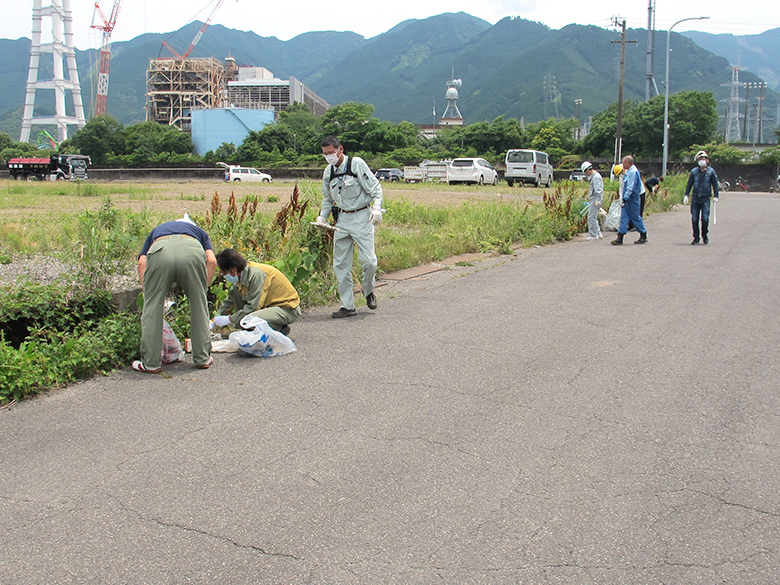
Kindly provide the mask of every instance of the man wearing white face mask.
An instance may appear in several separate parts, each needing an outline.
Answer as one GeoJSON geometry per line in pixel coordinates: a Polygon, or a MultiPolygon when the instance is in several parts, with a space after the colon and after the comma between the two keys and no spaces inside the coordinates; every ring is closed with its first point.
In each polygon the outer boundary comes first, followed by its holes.
{"type": "Polygon", "coordinates": [[[228,248],[215,255],[220,271],[228,282],[232,284],[225,301],[221,304],[213,321],[216,326],[223,327],[232,324],[238,327],[245,316],[252,314],[268,322],[270,327],[286,335],[290,333],[290,326],[301,315],[299,295],[286,276],[273,266],[248,261],[235,250],[228,248]]]}
{"type": "Polygon", "coordinates": [[[363,273],[362,286],[368,308],[374,310],[378,307],[374,292],[377,263],[374,242],[374,228],[382,222],[382,187],[363,159],[345,156],[343,147],[336,136],[327,136],[321,143],[323,155],[328,164],[324,172],[322,186],[323,199],[321,211],[316,223],[325,224],[334,207],[339,210],[336,219],[338,230],[334,234],[333,258],[335,275],[338,280],[341,308],[332,314],[333,319],[356,316],[353,287],[352,270],[354,245],[358,247],[359,259],[363,273]]]}
{"type": "Polygon", "coordinates": [[[719,189],[718,180],[715,172],[709,165],[708,154],[704,151],[700,151],[694,156],[698,166],[691,170],[685,191],[683,203],[687,205],[689,201],[689,193],[693,193],[693,200],[691,206],[693,237],[692,245],[698,245],[701,237],[704,244],[708,244],[708,229],[710,210],[710,199],[713,195],[716,204],[719,197],[719,189]],[[701,232],[699,228],[699,218],[701,218],[701,232]]]}

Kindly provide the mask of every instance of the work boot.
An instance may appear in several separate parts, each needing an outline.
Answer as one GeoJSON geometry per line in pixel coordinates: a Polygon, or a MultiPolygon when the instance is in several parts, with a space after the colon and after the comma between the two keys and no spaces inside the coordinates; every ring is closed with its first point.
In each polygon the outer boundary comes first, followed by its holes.
{"type": "Polygon", "coordinates": [[[624,234],[618,232],[617,237],[616,239],[609,242],[613,245],[623,245],[623,242],[624,234]]]}
{"type": "Polygon", "coordinates": [[[700,237],[699,226],[698,222],[696,221],[692,222],[693,238],[696,243],[698,243],[700,237]]]}
{"type": "Polygon", "coordinates": [[[702,239],[704,244],[708,244],[708,226],[709,222],[703,221],[702,222],[701,227],[701,231],[702,239]]]}
{"type": "Polygon", "coordinates": [[[691,243],[691,245],[698,245],[700,243],[699,238],[694,238],[691,243]]]}
{"type": "Polygon", "coordinates": [[[635,244],[643,244],[647,243],[647,232],[640,232],[640,238],[633,243],[635,244]]]}
{"type": "Polygon", "coordinates": [[[333,318],[343,318],[347,317],[356,316],[356,309],[352,308],[353,309],[349,309],[342,307],[337,311],[332,313],[331,316],[333,318]]]}
{"type": "Polygon", "coordinates": [[[378,304],[377,301],[376,297],[373,293],[369,293],[366,297],[366,302],[369,309],[373,310],[377,309],[378,304]]]}

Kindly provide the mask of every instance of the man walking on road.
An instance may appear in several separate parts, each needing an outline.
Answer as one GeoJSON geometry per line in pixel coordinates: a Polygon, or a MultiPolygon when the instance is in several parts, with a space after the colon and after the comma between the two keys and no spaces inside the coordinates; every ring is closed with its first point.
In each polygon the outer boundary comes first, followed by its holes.
{"type": "Polygon", "coordinates": [[[633,243],[638,244],[642,244],[647,243],[647,232],[640,214],[640,201],[642,189],[641,176],[637,169],[631,156],[627,156],[622,159],[623,172],[625,176],[623,183],[621,202],[622,209],[620,223],[618,230],[617,238],[609,243],[616,245],[622,245],[624,236],[627,232],[629,220],[630,219],[640,234],[640,238],[633,243]]]}
{"type": "Polygon", "coordinates": [[[718,180],[715,172],[709,165],[708,154],[704,151],[699,151],[694,158],[698,166],[691,170],[685,191],[683,203],[687,205],[689,201],[689,193],[693,192],[693,199],[691,206],[693,237],[692,245],[698,245],[701,237],[704,244],[708,244],[708,229],[710,210],[710,198],[714,195],[714,202],[717,203],[719,196],[718,180]],[[701,232],[699,228],[699,218],[701,218],[701,232]]]}
{"type": "Polygon", "coordinates": [[[333,258],[335,275],[338,280],[341,308],[332,314],[333,319],[356,316],[352,272],[354,246],[357,245],[363,275],[362,286],[368,308],[374,311],[377,307],[377,300],[374,293],[377,264],[374,241],[374,228],[382,222],[382,203],[383,193],[380,183],[362,158],[345,156],[343,147],[336,136],[327,136],[321,143],[323,155],[328,163],[323,175],[322,189],[323,197],[322,208],[316,223],[325,224],[334,207],[338,209],[336,224],[338,231],[334,232],[333,258]]]}
{"type": "Polygon", "coordinates": [[[589,202],[588,221],[589,236],[585,239],[593,240],[601,238],[602,236],[598,221],[598,214],[603,201],[603,177],[595,170],[590,162],[586,161],[582,163],[581,168],[590,184],[588,198],[589,202]]]}

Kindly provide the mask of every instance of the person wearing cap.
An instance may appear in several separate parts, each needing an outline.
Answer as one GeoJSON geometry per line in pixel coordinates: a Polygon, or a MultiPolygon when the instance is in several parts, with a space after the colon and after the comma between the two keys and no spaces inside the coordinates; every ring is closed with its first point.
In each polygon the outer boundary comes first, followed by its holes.
{"type": "Polygon", "coordinates": [[[332,209],[339,208],[333,240],[333,261],[335,274],[338,282],[341,305],[338,311],[331,314],[333,318],[351,317],[356,315],[352,277],[353,251],[357,245],[362,274],[362,287],[368,308],[374,311],[377,307],[377,300],[374,293],[377,264],[374,241],[374,228],[381,223],[383,191],[380,183],[362,158],[345,156],[343,147],[337,136],[327,136],[321,143],[322,153],[328,164],[323,174],[322,190],[323,198],[321,210],[315,224],[326,225],[332,209]]]}
{"type": "Polygon", "coordinates": [[[200,228],[185,214],[183,218],[161,224],[154,228],[147,237],[138,258],[137,269],[144,296],[144,303],[141,319],[142,334],[140,348],[140,359],[131,363],[134,370],[146,373],[157,373],[161,371],[162,360],[163,305],[171,284],[175,281],[183,289],[189,301],[193,361],[196,367],[204,369],[212,365],[207,289],[216,272],[217,264],[210,238],[206,232],[200,228]]]}
{"type": "Polygon", "coordinates": [[[630,219],[640,234],[640,238],[633,243],[638,244],[643,244],[647,243],[647,232],[643,221],[640,214],[640,201],[642,190],[642,183],[639,171],[634,164],[634,159],[630,156],[625,156],[622,161],[623,173],[624,175],[621,196],[621,207],[622,205],[620,224],[618,230],[617,238],[609,243],[616,245],[622,245],[624,236],[627,232],[629,220],[630,219]]]}
{"type": "Polygon", "coordinates": [[[700,235],[704,244],[709,244],[708,231],[711,197],[717,203],[719,196],[719,186],[716,173],[709,165],[709,159],[707,153],[702,150],[695,155],[696,167],[690,172],[684,195],[683,202],[686,206],[689,202],[689,194],[692,193],[691,209],[693,236],[692,245],[698,245],[700,241],[700,235]],[[701,231],[699,227],[699,219],[701,223],[701,231]]]}
{"type": "Polygon", "coordinates": [[[285,335],[290,335],[290,325],[301,315],[299,294],[288,279],[281,271],[270,265],[247,261],[241,254],[228,247],[215,256],[220,271],[231,285],[227,297],[221,304],[213,321],[216,326],[223,327],[231,324],[239,326],[245,316],[252,314],[268,322],[269,326],[285,335]]]}
{"type": "Polygon", "coordinates": [[[581,168],[590,184],[588,198],[589,203],[588,218],[588,226],[589,234],[586,240],[595,240],[601,238],[602,236],[598,221],[598,216],[603,200],[603,179],[599,172],[595,171],[592,164],[588,161],[582,163],[581,168]]]}

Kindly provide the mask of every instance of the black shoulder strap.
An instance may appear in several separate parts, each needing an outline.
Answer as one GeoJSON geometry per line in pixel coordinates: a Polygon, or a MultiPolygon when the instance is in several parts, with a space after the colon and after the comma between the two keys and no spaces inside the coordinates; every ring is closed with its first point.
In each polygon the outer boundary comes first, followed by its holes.
{"type": "Polygon", "coordinates": [[[346,159],[347,160],[346,169],[343,173],[334,172],[334,168],[332,164],[330,167],[330,175],[328,181],[329,182],[335,177],[349,175],[357,178],[357,176],[353,169],[353,159],[351,156],[347,156],[346,159]]]}

